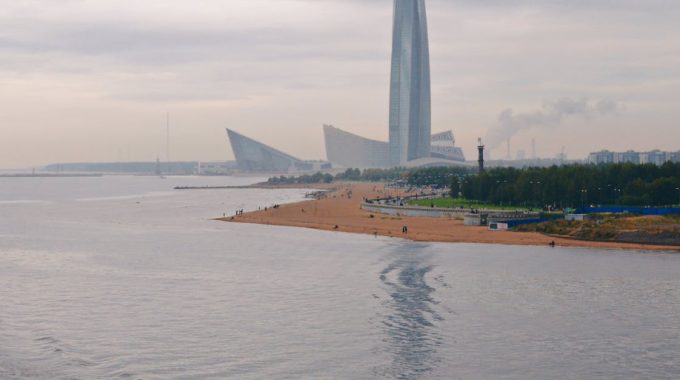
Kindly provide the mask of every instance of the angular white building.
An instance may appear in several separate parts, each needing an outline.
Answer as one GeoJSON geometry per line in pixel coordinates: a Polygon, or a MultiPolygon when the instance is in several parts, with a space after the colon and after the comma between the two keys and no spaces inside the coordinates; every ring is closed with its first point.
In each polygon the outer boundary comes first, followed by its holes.
{"type": "Polygon", "coordinates": [[[304,161],[229,129],[226,129],[239,170],[246,172],[257,172],[286,173],[297,170],[312,170],[311,166],[304,161]]]}
{"type": "Polygon", "coordinates": [[[452,130],[431,135],[431,145],[430,156],[433,158],[465,162],[465,157],[461,148],[456,146],[455,145],[455,138],[452,130]]]}
{"type": "Polygon", "coordinates": [[[409,161],[430,157],[431,121],[431,92],[428,31],[425,4],[424,0],[394,0],[394,16],[390,92],[389,125],[389,137],[390,163],[394,166],[404,165],[409,161]]]}

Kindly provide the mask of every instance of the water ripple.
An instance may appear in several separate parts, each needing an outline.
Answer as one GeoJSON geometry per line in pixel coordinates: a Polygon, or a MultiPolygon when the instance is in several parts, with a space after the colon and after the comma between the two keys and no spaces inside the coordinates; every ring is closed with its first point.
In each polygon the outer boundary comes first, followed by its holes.
{"type": "Polygon", "coordinates": [[[386,369],[376,368],[375,373],[385,377],[401,379],[415,379],[430,373],[440,360],[437,349],[442,345],[443,338],[436,323],[445,320],[434,308],[439,304],[434,297],[436,289],[429,284],[427,277],[435,267],[428,263],[429,256],[420,252],[425,245],[406,243],[390,255],[391,259],[379,275],[388,299],[382,303],[381,323],[384,334],[385,351],[391,356],[391,362],[386,369]]]}

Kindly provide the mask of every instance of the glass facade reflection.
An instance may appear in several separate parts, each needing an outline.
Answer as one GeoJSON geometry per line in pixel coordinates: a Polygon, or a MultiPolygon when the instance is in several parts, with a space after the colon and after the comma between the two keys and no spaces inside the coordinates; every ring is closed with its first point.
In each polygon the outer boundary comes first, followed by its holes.
{"type": "Polygon", "coordinates": [[[389,125],[389,149],[390,161],[393,166],[402,165],[409,161],[430,156],[431,114],[430,66],[429,57],[429,47],[426,12],[424,0],[394,0],[394,18],[391,75],[389,125]]]}

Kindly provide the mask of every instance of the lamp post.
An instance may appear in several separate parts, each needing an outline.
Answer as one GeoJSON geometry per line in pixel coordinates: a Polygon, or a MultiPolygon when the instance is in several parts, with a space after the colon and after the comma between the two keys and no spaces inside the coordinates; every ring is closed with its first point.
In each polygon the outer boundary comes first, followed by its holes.
{"type": "Polygon", "coordinates": [[[536,185],[540,185],[542,183],[539,181],[530,181],[530,185],[531,184],[535,186],[532,186],[532,195],[534,207],[536,207],[537,199],[538,198],[536,193],[537,193],[535,184],[536,185]]]}
{"type": "Polygon", "coordinates": [[[462,175],[457,175],[458,181],[459,190],[456,198],[463,198],[464,190],[464,183],[468,182],[467,181],[467,177],[462,175]]]}
{"type": "Polygon", "coordinates": [[[584,188],[585,189],[581,189],[581,204],[582,208],[585,208],[585,204],[587,201],[587,196],[588,190],[584,188]]]}
{"type": "Polygon", "coordinates": [[[678,205],[680,205],[680,187],[677,187],[676,189],[678,192],[678,205]]]}
{"type": "Polygon", "coordinates": [[[614,188],[615,196],[615,202],[618,206],[619,202],[619,199],[621,195],[622,190],[619,188],[614,188]]]}
{"type": "Polygon", "coordinates": [[[507,184],[508,181],[506,180],[500,181],[502,180],[497,180],[496,182],[498,185],[500,196],[500,205],[503,206],[504,196],[504,190],[505,186],[503,186],[503,184],[507,184]]]}

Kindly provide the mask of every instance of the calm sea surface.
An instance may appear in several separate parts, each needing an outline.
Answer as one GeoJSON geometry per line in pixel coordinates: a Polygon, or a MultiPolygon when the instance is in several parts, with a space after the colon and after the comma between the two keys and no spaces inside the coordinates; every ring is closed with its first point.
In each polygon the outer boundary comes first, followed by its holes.
{"type": "Polygon", "coordinates": [[[0,379],[369,379],[376,378],[399,379],[680,379],[680,256],[675,254],[459,244],[420,244],[393,239],[277,227],[221,223],[209,219],[237,210],[301,200],[304,190],[234,190],[172,191],[175,185],[234,185],[257,181],[252,179],[206,178],[105,177],[101,178],[0,179],[0,379]]]}

